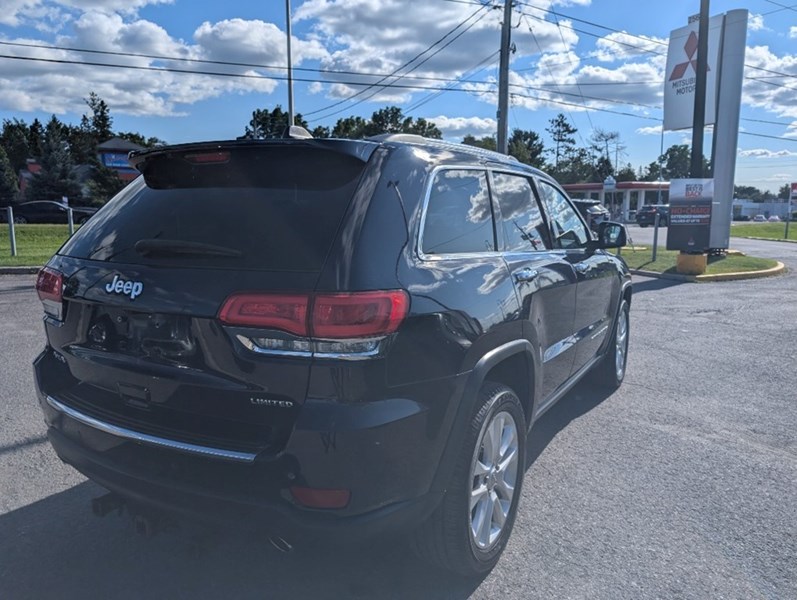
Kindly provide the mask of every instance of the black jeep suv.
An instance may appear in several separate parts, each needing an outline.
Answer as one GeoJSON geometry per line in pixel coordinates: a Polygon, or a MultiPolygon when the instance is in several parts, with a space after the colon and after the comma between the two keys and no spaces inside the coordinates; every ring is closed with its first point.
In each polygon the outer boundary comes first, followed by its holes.
{"type": "Polygon", "coordinates": [[[301,139],[204,143],[165,147],[130,155],[141,176],[107,204],[40,271],[36,288],[44,306],[47,346],[35,362],[35,376],[51,442],[60,458],[111,492],[95,510],[123,502],[132,510],[182,513],[263,524],[290,543],[308,533],[338,532],[346,538],[398,531],[412,533],[416,549],[446,567],[466,573],[485,572],[497,562],[512,529],[523,479],[526,436],[533,422],[587,374],[598,384],[615,388],[623,380],[628,349],[630,277],[623,260],[604,250],[625,244],[624,226],[604,222],[595,238],[560,187],[547,175],[499,154],[413,136],[392,135],[362,141],[301,139]]]}

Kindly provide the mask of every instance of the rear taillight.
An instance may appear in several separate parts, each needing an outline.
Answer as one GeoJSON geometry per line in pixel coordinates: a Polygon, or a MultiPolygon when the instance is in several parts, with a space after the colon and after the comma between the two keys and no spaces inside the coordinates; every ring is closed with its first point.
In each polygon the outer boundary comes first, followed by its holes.
{"type": "Polygon", "coordinates": [[[309,301],[308,295],[289,295],[242,293],[230,296],[225,302],[219,314],[220,320],[226,324],[239,326],[281,330],[300,336],[308,336],[307,320],[309,301]]]}
{"type": "Polygon", "coordinates": [[[63,315],[63,274],[56,270],[49,267],[45,267],[39,271],[36,283],[37,294],[42,302],[46,314],[60,321],[63,315]]]}
{"type": "Polygon", "coordinates": [[[386,291],[362,292],[343,294],[325,294],[316,296],[313,305],[311,328],[313,337],[327,339],[344,339],[383,336],[396,331],[407,313],[409,302],[406,292],[399,290],[386,291]]]}
{"type": "Polygon", "coordinates": [[[409,311],[409,297],[404,290],[387,290],[346,293],[306,295],[240,293],[231,295],[224,303],[219,313],[219,320],[228,325],[281,331],[304,339],[283,339],[285,337],[237,336],[251,350],[272,353],[310,353],[333,355],[370,355],[378,350],[380,339],[397,330],[409,311]]]}

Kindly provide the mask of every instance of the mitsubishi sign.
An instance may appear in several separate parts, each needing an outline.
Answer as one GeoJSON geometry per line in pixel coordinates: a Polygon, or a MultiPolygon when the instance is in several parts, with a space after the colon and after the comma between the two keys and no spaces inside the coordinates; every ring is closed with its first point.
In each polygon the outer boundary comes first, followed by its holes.
{"type": "MultiPolygon", "coordinates": [[[[664,91],[664,130],[672,130],[691,128],[693,123],[697,67],[698,31],[699,23],[695,21],[689,25],[671,32],[666,65],[664,91]]],[[[709,19],[709,29],[706,92],[705,125],[714,124],[716,119],[716,98],[718,83],[721,41],[724,16],[720,15],[709,19]]]]}

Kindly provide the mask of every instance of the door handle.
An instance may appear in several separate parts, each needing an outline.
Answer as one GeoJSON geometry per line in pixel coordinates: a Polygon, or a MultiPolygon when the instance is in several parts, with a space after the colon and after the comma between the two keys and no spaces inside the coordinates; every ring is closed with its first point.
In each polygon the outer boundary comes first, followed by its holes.
{"type": "Polygon", "coordinates": [[[535,279],[538,275],[538,271],[530,268],[523,268],[513,273],[514,280],[518,283],[529,282],[535,279]]]}

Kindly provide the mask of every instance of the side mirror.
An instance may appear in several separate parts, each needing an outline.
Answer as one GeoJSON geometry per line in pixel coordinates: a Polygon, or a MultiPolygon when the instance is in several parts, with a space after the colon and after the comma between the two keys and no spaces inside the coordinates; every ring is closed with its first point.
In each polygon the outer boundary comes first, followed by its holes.
{"type": "Polygon", "coordinates": [[[599,224],[598,231],[597,247],[603,249],[620,248],[626,245],[627,241],[627,233],[624,225],[616,222],[604,221],[599,224]]]}

